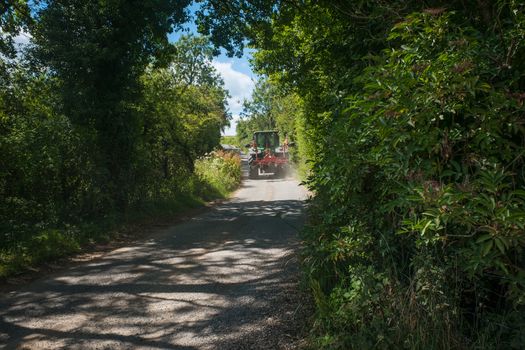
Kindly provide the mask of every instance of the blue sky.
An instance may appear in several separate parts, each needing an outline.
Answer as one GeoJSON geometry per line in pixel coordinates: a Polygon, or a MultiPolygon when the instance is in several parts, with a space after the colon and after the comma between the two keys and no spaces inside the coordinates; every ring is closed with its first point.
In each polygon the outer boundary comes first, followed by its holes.
{"type": "MultiPolygon", "coordinates": [[[[229,91],[230,97],[228,100],[228,105],[232,118],[230,127],[225,129],[223,135],[235,135],[237,121],[242,110],[243,101],[250,98],[256,81],[256,77],[251,68],[249,61],[253,50],[245,49],[241,58],[227,56],[224,51],[219,56],[214,59],[212,63],[215,68],[221,75],[225,84],[225,88],[229,91]]],[[[191,33],[198,34],[195,25],[192,20],[184,26],[185,32],[177,32],[171,33],[168,37],[171,42],[177,41],[182,34],[191,33]]],[[[196,6],[192,5],[189,10],[192,15],[196,10],[196,6]]]]}

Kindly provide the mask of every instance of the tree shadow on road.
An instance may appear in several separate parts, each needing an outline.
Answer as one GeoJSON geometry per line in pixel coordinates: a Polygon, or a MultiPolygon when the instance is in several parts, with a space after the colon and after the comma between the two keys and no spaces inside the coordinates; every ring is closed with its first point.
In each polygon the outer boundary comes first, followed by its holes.
{"type": "Polygon", "coordinates": [[[209,212],[177,226],[166,229],[139,245],[118,249],[91,263],[75,267],[34,283],[18,291],[6,295],[0,303],[0,349],[3,343],[6,347],[83,348],[240,349],[265,349],[286,348],[295,338],[299,327],[289,321],[301,316],[301,302],[297,297],[298,274],[297,251],[299,244],[296,231],[302,226],[304,201],[284,200],[267,202],[261,201],[223,204],[209,212]]]}

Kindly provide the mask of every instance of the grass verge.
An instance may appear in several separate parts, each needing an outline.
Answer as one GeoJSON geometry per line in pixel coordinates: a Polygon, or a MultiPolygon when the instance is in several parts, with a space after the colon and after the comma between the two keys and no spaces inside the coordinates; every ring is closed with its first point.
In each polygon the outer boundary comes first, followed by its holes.
{"type": "Polygon", "coordinates": [[[228,197],[240,184],[240,158],[235,155],[223,152],[214,152],[196,161],[194,175],[187,179],[189,190],[171,198],[142,203],[124,213],[115,213],[96,220],[75,225],[64,223],[58,228],[45,228],[33,227],[31,234],[19,235],[24,238],[16,240],[16,244],[0,249],[0,280],[5,280],[11,277],[30,271],[36,271],[39,266],[56,261],[61,258],[73,255],[92,248],[94,244],[109,242],[131,232],[137,234],[138,227],[143,227],[159,221],[168,222],[178,215],[203,206],[209,201],[228,197]]]}

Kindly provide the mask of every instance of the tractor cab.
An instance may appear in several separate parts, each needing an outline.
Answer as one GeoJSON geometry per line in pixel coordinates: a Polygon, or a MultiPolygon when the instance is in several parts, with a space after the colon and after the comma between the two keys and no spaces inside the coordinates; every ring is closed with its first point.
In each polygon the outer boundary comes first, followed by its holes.
{"type": "Polygon", "coordinates": [[[266,151],[270,151],[274,152],[280,146],[279,141],[279,134],[275,131],[259,131],[254,133],[253,142],[254,140],[254,149],[256,148],[258,152],[266,151]]]}
{"type": "Polygon", "coordinates": [[[288,151],[289,144],[286,137],[282,144],[280,142],[279,136],[277,131],[256,131],[254,133],[252,142],[246,146],[250,147],[250,154],[253,155],[263,156],[267,155],[278,156],[288,151]]]}

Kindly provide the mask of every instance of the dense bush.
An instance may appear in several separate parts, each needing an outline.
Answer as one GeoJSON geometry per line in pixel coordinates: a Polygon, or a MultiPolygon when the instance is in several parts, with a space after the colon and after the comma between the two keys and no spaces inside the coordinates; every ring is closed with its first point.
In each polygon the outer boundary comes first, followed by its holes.
{"type": "Polygon", "coordinates": [[[509,67],[497,66],[495,47],[499,37],[490,37],[463,23],[461,16],[441,11],[413,14],[394,27],[389,38],[392,47],[372,59],[376,61],[354,80],[362,88],[360,92],[345,99],[345,108],[339,118],[332,118],[328,132],[330,143],[326,144],[321,160],[315,163],[309,184],[318,194],[315,207],[333,209],[313,211],[316,222],[306,233],[305,261],[320,308],[321,327],[326,334],[319,344],[332,348],[394,347],[423,348],[520,348],[524,346],[525,262],[525,185],[523,152],[525,133],[522,126],[525,109],[519,94],[513,93],[521,84],[509,67]]]}

